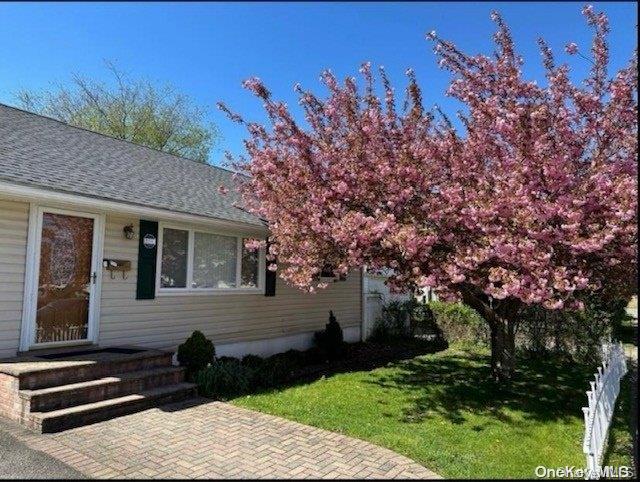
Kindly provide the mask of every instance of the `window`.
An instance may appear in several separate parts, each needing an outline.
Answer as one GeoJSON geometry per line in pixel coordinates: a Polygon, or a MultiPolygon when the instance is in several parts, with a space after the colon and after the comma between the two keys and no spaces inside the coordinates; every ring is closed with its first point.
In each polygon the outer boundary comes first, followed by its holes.
{"type": "Polygon", "coordinates": [[[195,232],[194,247],[193,280],[192,288],[232,288],[236,287],[237,246],[237,238],[228,236],[215,235],[207,233],[195,232]]]}
{"type": "Polygon", "coordinates": [[[166,228],[163,232],[162,259],[161,287],[166,288],[186,288],[187,271],[188,231],[166,228]]]}
{"type": "Polygon", "coordinates": [[[244,246],[245,239],[242,240],[241,281],[241,287],[258,287],[259,257],[260,252],[256,250],[247,250],[244,246]]]}
{"type": "Polygon", "coordinates": [[[241,291],[254,292],[259,290],[263,283],[264,259],[264,250],[249,250],[244,247],[245,238],[193,230],[164,227],[161,230],[161,251],[158,287],[164,292],[174,292],[241,291]]]}

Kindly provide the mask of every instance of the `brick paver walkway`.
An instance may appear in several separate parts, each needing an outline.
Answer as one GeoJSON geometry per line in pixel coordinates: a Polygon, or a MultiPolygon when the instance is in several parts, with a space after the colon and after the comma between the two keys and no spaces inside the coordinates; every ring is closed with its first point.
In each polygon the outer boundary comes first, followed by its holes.
{"type": "Polygon", "coordinates": [[[90,477],[107,478],[439,478],[436,474],[405,457],[391,451],[360,440],[219,402],[201,399],[169,405],[56,434],[44,435],[35,434],[16,427],[11,429],[13,435],[31,447],[51,455],[90,477]]]}

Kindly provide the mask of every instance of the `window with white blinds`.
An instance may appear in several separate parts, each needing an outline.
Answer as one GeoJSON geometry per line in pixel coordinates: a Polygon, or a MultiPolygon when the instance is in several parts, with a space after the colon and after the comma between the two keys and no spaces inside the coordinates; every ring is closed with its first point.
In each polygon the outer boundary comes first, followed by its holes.
{"type": "Polygon", "coordinates": [[[183,229],[171,227],[161,227],[158,287],[160,293],[199,292],[256,292],[262,289],[261,269],[264,265],[264,250],[249,250],[245,248],[245,238],[190,229],[183,229]]]}

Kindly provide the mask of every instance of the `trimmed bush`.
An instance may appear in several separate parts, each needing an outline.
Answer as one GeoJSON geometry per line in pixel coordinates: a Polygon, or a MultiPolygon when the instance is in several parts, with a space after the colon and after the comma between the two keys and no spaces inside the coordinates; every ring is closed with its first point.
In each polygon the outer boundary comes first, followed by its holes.
{"type": "Polygon", "coordinates": [[[460,303],[452,303],[437,301],[433,301],[428,304],[440,335],[449,343],[456,342],[467,342],[479,344],[488,344],[490,335],[488,324],[475,310],[464,304],[460,303]]]}
{"type": "Polygon", "coordinates": [[[251,368],[257,368],[261,367],[264,363],[264,359],[262,357],[255,355],[250,354],[244,356],[241,363],[245,366],[251,368]]]}
{"type": "Polygon", "coordinates": [[[298,368],[295,360],[290,358],[284,354],[278,354],[266,359],[259,369],[255,373],[255,387],[266,389],[282,384],[287,381],[292,371],[298,368]]]}
{"type": "Polygon", "coordinates": [[[315,346],[303,352],[302,351],[303,357],[303,366],[315,365],[322,363],[326,361],[326,357],[322,349],[316,346],[315,346]]]}
{"type": "Polygon", "coordinates": [[[314,340],[317,347],[321,349],[326,355],[331,360],[339,358],[343,354],[344,348],[343,346],[344,342],[343,332],[332,311],[330,311],[329,321],[326,325],[324,330],[316,332],[314,336],[314,340]]]}
{"type": "MultiPolygon", "coordinates": [[[[213,363],[195,374],[194,379],[201,395],[217,399],[228,399],[284,385],[293,381],[298,377],[303,377],[316,373],[326,367],[332,367],[332,363],[327,363],[327,353],[317,346],[305,351],[291,350],[264,358],[254,355],[247,355],[241,359],[226,356],[217,358],[213,363]]],[[[382,347],[367,343],[361,343],[348,344],[341,342],[343,358],[353,358],[360,359],[359,363],[369,363],[381,356],[389,356],[389,351],[394,352],[393,343],[382,347]]],[[[410,351],[416,347],[417,339],[409,342],[405,338],[400,345],[396,345],[395,353],[399,353],[397,347],[403,345],[410,351]]],[[[341,359],[336,365],[343,364],[341,359]]],[[[439,345],[429,345],[435,347],[439,345]]]]}
{"type": "Polygon", "coordinates": [[[297,369],[306,365],[307,364],[305,352],[295,349],[291,349],[285,352],[275,354],[268,358],[269,362],[286,362],[291,370],[297,369]]]}
{"type": "Polygon", "coordinates": [[[225,360],[217,360],[212,364],[204,369],[199,371],[195,376],[195,381],[198,386],[199,393],[204,396],[216,399],[229,399],[246,393],[252,388],[254,379],[255,370],[242,364],[240,360],[227,357],[225,360]]]}
{"type": "Polygon", "coordinates": [[[212,341],[206,338],[204,334],[199,331],[194,331],[191,335],[183,344],[179,345],[177,352],[177,358],[180,365],[186,367],[186,377],[191,380],[196,373],[206,367],[214,361],[215,357],[215,349],[212,341]]]}
{"type": "Polygon", "coordinates": [[[217,399],[228,399],[258,390],[271,388],[287,381],[293,371],[305,365],[305,353],[295,350],[289,350],[288,352],[280,353],[264,359],[255,355],[247,355],[241,359],[230,357],[220,357],[212,364],[196,374],[195,379],[201,395],[217,399]]]}

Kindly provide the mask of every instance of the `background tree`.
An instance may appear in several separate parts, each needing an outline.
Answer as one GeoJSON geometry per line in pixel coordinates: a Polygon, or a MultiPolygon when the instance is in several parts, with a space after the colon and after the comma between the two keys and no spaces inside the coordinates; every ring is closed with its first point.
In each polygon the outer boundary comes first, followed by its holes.
{"type": "MultiPolygon", "coordinates": [[[[246,123],[250,136],[246,143],[249,158],[236,160],[237,167],[250,175],[242,186],[247,207],[267,220],[272,233],[268,259],[278,258],[280,277],[309,292],[325,286],[317,281],[320,268],[330,263],[339,275],[362,266],[395,270],[388,283],[397,288],[431,287],[444,300],[462,299],[482,315],[490,327],[494,378],[511,378],[515,362],[515,329],[523,306],[539,304],[549,309],[580,308],[585,294],[596,292],[603,297],[627,296],[634,290],[637,267],[637,69],[635,55],[627,67],[608,78],[607,18],[587,6],[583,12],[594,31],[590,74],[583,84],[571,83],[568,65],[556,65],[550,49],[540,40],[547,80],[544,86],[522,78],[522,59],[516,54],[510,32],[497,13],[491,16],[497,24],[495,56],[470,56],[430,32],[440,65],[453,73],[448,93],[466,105],[467,114],[461,117],[466,132],[459,133],[444,115],[437,118],[423,109],[420,91],[413,72],[408,70],[407,102],[401,113],[397,111],[394,92],[382,70],[384,99],[375,95],[373,76],[367,64],[361,69],[365,86],[361,93],[352,77],[341,85],[329,71],[322,75],[330,96],[323,100],[297,86],[308,127],[297,124],[284,103],[275,101],[259,79],[249,79],[244,85],[263,101],[271,122],[270,130],[255,123],[246,123]]],[[[577,54],[578,47],[570,43],[566,51],[577,54]]],[[[222,105],[234,120],[245,121],[222,105]]]]}
{"type": "Polygon", "coordinates": [[[204,110],[193,104],[189,98],[176,92],[174,88],[169,86],[160,87],[146,80],[135,80],[130,78],[112,64],[107,62],[107,68],[114,80],[110,85],[73,74],[69,85],[59,85],[56,89],[36,92],[23,90],[17,94],[20,106],[27,110],[58,119],[71,125],[84,128],[184,157],[202,162],[208,161],[210,151],[218,136],[215,126],[204,121],[204,110]]]}

